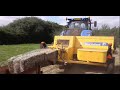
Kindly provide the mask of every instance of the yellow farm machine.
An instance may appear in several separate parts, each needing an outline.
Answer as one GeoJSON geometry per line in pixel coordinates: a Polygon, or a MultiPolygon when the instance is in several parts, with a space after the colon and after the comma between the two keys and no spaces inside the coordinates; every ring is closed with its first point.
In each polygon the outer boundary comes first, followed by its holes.
{"type": "Polygon", "coordinates": [[[60,35],[54,37],[54,41],[53,45],[47,47],[53,49],[57,49],[58,51],[58,58],[57,62],[70,63],[83,64],[94,65],[101,66],[105,66],[107,70],[107,72],[113,72],[114,70],[115,57],[113,57],[114,45],[114,36],[93,36],[92,32],[91,25],[94,24],[94,27],[98,26],[96,20],[93,24],[90,18],[91,17],[86,18],[79,18],[67,19],[66,17],[66,20],[68,20],[67,28],[69,29],[62,31],[60,35]]]}

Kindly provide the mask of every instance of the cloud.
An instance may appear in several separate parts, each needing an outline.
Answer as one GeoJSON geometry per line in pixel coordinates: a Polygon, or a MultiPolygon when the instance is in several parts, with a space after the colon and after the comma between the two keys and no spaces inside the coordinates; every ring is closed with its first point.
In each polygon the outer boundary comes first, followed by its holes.
{"type": "Polygon", "coordinates": [[[34,16],[40,18],[43,20],[47,21],[47,16],[34,16]]]}
{"type": "MultiPolygon", "coordinates": [[[[104,24],[108,24],[111,28],[115,26],[119,26],[120,19],[119,21],[119,16],[91,16],[92,21],[97,21],[98,24],[97,24],[99,28],[104,24]]],[[[59,16],[59,18],[65,21],[66,17],[69,18],[84,18],[89,16],[59,16]]],[[[66,24],[62,22],[59,24],[63,25],[66,24]]],[[[93,26],[93,25],[92,24],[92,26],[93,26]]]]}
{"type": "MultiPolygon", "coordinates": [[[[6,25],[14,21],[14,20],[26,17],[32,17],[30,16],[0,16],[0,26],[6,25]]],[[[44,20],[48,19],[47,18],[47,15],[46,17],[44,16],[34,16],[40,18],[44,20]]]]}
{"type": "Polygon", "coordinates": [[[111,28],[115,26],[119,26],[119,21],[120,23],[119,16],[95,16],[93,17],[92,18],[92,19],[98,22],[98,27],[100,27],[104,24],[108,24],[111,28]]]}
{"type": "MultiPolygon", "coordinates": [[[[22,18],[27,16],[0,16],[0,26],[6,25],[9,24],[10,22],[13,22],[13,20],[16,20],[16,19],[22,18]]],[[[28,16],[27,17],[28,17],[28,16]]]]}
{"type": "MultiPolygon", "coordinates": [[[[119,21],[120,23],[119,16],[91,16],[92,21],[97,21],[98,25],[97,23],[98,27],[101,27],[101,25],[106,24],[108,24],[110,27],[119,26],[119,21]]],[[[67,24],[66,19],[66,17],[69,18],[84,18],[89,16],[35,16],[36,17],[40,18],[46,21],[51,21],[57,23],[61,25],[66,25],[67,24]]],[[[10,23],[10,22],[14,22],[12,21],[14,20],[25,17],[31,17],[29,16],[0,16],[0,26],[6,25],[10,23]]]]}

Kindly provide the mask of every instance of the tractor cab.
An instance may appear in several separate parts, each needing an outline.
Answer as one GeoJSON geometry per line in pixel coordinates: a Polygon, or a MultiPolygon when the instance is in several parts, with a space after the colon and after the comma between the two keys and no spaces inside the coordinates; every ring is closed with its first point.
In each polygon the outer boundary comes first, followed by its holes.
{"type": "MultiPolygon", "coordinates": [[[[66,17],[66,22],[68,20],[66,27],[67,27],[67,30],[62,31],[60,35],[65,36],[92,36],[92,32],[91,27],[92,21],[91,23],[90,17],[86,18],[79,18],[67,19],[66,17]]],[[[94,25],[96,28],[97,23],[95,20],[94,25]]]]}

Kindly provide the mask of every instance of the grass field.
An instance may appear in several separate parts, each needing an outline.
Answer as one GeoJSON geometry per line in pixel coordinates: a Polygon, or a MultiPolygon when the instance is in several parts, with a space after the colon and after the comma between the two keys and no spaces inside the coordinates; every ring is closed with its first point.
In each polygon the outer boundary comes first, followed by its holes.
{"type": "Polygon", "coordinates": [[[39,44],[21,44],[17,45],[0,45],[0,66],[1,64],[2,63],[11,57],[16,55],[23,54],[23,53],[37,49],[39,49],[39,44]]]}
{"type": "MultiPolygon", "coordinates": [[[[10,57],[14,56],[25,53],[26,52],[33,51],[31,50],[39,49],[39,44],[21,44],[17,45],[0,45],[0,65],[5,63],[10,57]]],[[[119,47],[120,49],[120,44],[119,47]]]]}

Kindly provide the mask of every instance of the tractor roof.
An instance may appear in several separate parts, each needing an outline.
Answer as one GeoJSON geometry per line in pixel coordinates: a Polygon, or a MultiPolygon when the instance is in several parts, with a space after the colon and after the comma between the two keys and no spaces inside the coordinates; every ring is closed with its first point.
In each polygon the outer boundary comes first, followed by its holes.
{"type": "Polygon", "coordinates": [[[65,20],[74,21],[89,21],[91,19],[89,18],[74,18],[72,19],[67,19],[65,20]]]}

